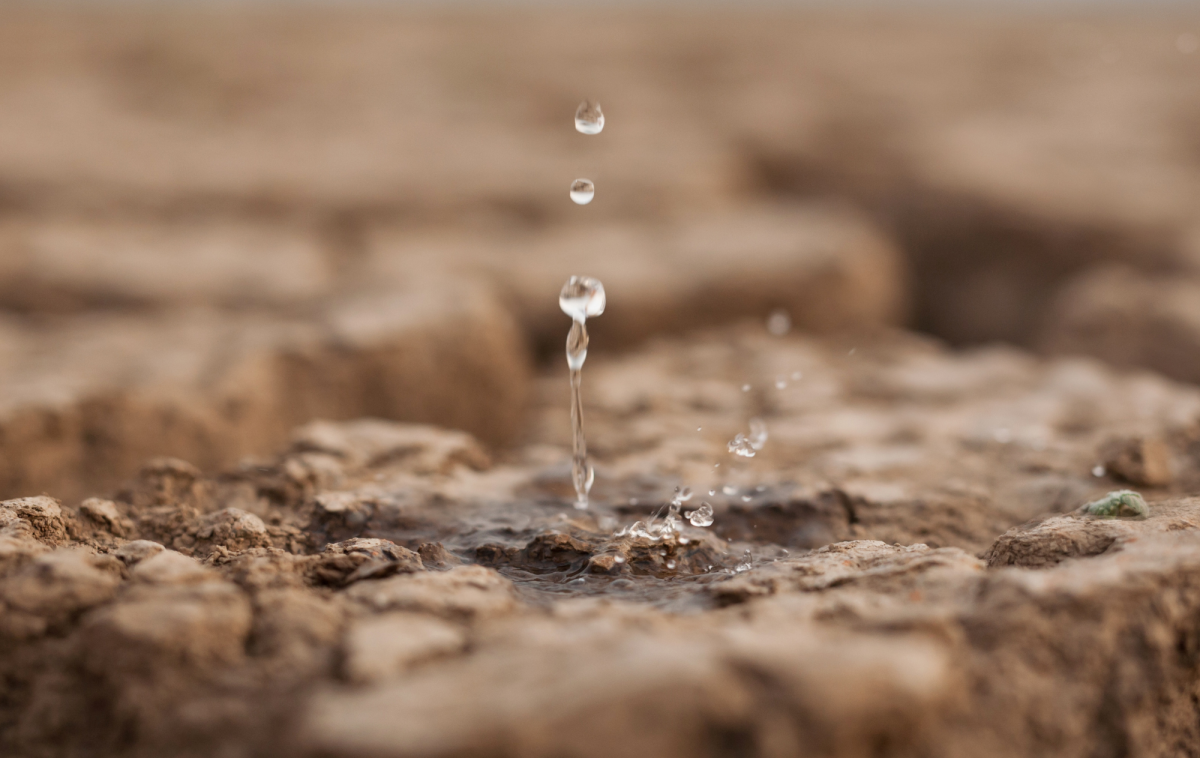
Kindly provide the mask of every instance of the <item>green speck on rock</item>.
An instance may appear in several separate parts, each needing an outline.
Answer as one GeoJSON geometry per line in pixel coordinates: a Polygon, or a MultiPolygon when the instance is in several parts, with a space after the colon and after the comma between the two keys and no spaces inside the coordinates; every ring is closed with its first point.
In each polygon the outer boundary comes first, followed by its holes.
{"type": "Polygon", "coordinates": [[[1120,490],[1109,493],[1099,500],[1089,503],[1083,507],[1084,514],[1103,519],[1117,519],[1142,520],[1148,518],[1149,510],[1145,501],[1139,493],[1131,490],[1120,490]]]}

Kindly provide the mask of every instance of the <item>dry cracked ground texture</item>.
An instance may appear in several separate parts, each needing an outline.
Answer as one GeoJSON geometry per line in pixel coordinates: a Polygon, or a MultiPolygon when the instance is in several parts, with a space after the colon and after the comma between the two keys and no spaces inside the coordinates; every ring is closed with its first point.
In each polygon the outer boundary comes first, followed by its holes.
{"type": "Polygon", "coordinates": [[[850,756],[1178,755],[1199,753],[1200,557],[1200,388],[1170,380],[1200,381],[1197,65],[1176,43],[1188,18],[992,19],[761,14],[449,14],[374,11],[58,10],[0,8],[0,498],[0,551],[0,754],[23,756],[850,756]],[[556,290],[573,273],[595,274],[608,285],[609,311],[596,320],[584,382],[589,444],[598,470],[592,510],[571,510],[566,391],[556,290]],[[715,523],[656,538],[627,531],[637,520],[657,528],[676,486],[714,507],[715,523]],[[1078,507],[1127,486],[1151,501],[1146,521],[1097,521],[1078,507]],[[600,98],[610,116],[604,135],[586,140],[570,131],[569,113],[583,95],[600,98]],[[732,457],[724,446],[758,417],[770,436],[754,459],[732,457]],[[585,218],[563,196],[578,171],[592,174],[600,189],[585,218]],[[776,307],[791,313],[791,335],[770,337],[761,320],[776,307]],[[900,330],[914,324],[965,349],[900,330]],[[995,338],[1034,349],[976,347],[995,338]]]}
{"type": "Polygon", "coordinates": [[[530,441],[497,456],[466,433],[384,421],[314,422],[297,429],[286,452],[209,475],[178,459],[154,459],[110,498],[72,503],[37,496],[0,502],[1,749],[11,755],[596,756],[644,754],[692,756],[1069,756],[1182,754],[1199,746],[1200,504],[1180,494],[1198,488],[1200,390],[1148,374],[1123,374],[1083,359],[1042,360],[1008,348],[958,354],[901,332],[854,343],[738,328],[658,341],[625,356],[597,360],[585,369],[589,428],[599,476],[589,512],[570,508],[561,372],[539,381],[530,441]],[[636,519],[649,523],[679,485],[695,491],[685,508],[711,503],[716,522],[656,537],[622,534],[636,519]],[[1152,504],[1146,521],[1098,520],[1077,508],[1100,493],[1135,485],[1152,504]],[[752,460],[728,455],[724,442],[753,416],[767,423],[769,441],[752,460]]]}

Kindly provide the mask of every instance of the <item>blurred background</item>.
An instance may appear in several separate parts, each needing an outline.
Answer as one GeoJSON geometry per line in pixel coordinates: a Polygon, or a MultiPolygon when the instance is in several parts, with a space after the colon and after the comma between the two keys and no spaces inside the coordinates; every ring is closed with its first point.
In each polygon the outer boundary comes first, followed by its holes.
{"type": "Polygon", "coordinates": [[[311,3],[25,4],[0,5],[0,496],[51,493],[69,499],[114,486],[151,456],[174,455],[210,469],[270,451],[307,419],[379,416],[464,428],[499,448],[520,440],[535,373],[556,362],[568,324],[554,297],[569,274],[598,275],[609,289],[609,312],[593,326],[593,353],[622,350],[652,336],[786,312],[797,332],[916,329],[959,347],[1001,341],[1044,353],[1071,353],[1200,382],[1200,11],[1192,4],[813,4],[725,3],[678,5],[311,3]],[[599,100],[608,119],[603,134],[584,137],[571,124],[583,99],[599,100]],[[581,208],[568,200],[570,182],[586,176],[597,184],[595,201],[581,208]]]}

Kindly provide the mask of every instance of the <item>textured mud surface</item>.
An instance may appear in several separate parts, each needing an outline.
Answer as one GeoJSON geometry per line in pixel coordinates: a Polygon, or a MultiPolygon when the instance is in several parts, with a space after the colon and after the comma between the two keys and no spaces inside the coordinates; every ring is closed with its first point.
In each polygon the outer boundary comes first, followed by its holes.
{"type": "Polygon", "coordinates": [[[0,7],[0,755],[26,757],[564,758],[569,756],[1011,758],[1200,755],[1200,387],[1200,259],[1194,202],[1200,191],[1200,56],[1187,18],[888,16],[755,9],[454,12],[373,8],[56,8],[0,7]],[[595,323],[583,387],[589,448],[598,473],[590,511],[572,509],[567,385],[555,292],[574,273],[604,280],[610,307],[595,323]],[[607,131],[581,147],[568,117],[581,96],[604,102],[607,131]],[[1125,489],[1145,496],[1146,518],[1100,518],[1083,507],[1125,489]],[[566,200],[567,181],[585,167],[597,180],[597,199],[583,211],[566,200]],[[753,424],[769,436],[751,459],[727,448],[753,424]],[[664,530],[670,500],[687,487],[680,530],[664,530]],[[781,308],[792,331],[772,337],[763,323],[781,308]],[[701,529],[685,516],[706,503],[716,519],[701,529]]]}
{"type": "Polygon", "coordinates": [[[539,380],[539,430],[530,442],[497,458],[466,433],[372,420],[312,423],[295,431],[288,451],[210,476],[178,459],[155,459],[110,498],[63,503],[41,496],[0,503],[1,745],[13,755],[536,755],[624,755],[630,743],[662,755],[1073,755],[1168,752],[1196,745],[1196,620],[1200,615],[1200,505],[1175,493],[1195,488],[1199,391],[1148,375],[1123,375],[1085,361],[1045,362],[1007,349],[956,355],[905,334],[883,335],[849,348],[835,341],[770,337],[757,326],[650,344],[642,351],[588,366],[589,421],[599,473],[591,511],[573,510],[566,448],[556,443],[565,421],[560,371],[539,380]],[[716,523],[656,537],[621,532],[660,511],[679,485],[715,506],[716,523]],[[1133,480],[1151,503],[1148,520],[1098,520],[1077,510],[1087,501],[1133,480]],[[751,413],[765,420],[771,438],[749,461],[728,454],[724,444],[751,413]]]}

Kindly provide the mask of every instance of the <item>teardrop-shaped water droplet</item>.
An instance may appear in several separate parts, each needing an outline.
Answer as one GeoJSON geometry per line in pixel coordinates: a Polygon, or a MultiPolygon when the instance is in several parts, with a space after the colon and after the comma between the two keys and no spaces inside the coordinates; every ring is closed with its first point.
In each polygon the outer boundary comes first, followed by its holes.
{"type": "Polygon", "coordinates": [[[564,285],[560,293],[559,303],[562,310],[575,321],[582,322],[588,318],[603,314],[606,304],[606,297],[603,285],[599,280],[586,276],[572,276],[564,285]]]}
{"type": "Polygon", "coordinates": [[[581,133],[587,135],[594,135],[602,132],[605,122],[605,117],[598,102],[584,101],[579,106],[575,114],[575,128],[581,133]]]}
{"type": "Polygon", "coordinates": [[[590,203],[594,197],[595,191],[593,182],[587,179],[578,179],[573,182],[570,191],[570,197],[572,201],[579,205],[585,205],[590,203]]]}

